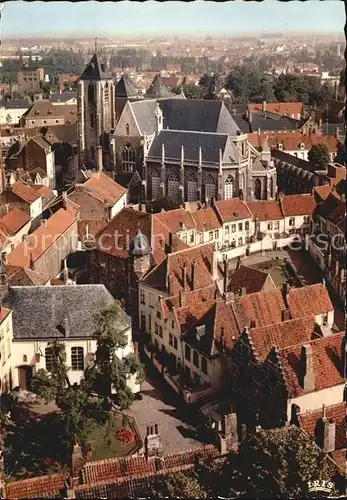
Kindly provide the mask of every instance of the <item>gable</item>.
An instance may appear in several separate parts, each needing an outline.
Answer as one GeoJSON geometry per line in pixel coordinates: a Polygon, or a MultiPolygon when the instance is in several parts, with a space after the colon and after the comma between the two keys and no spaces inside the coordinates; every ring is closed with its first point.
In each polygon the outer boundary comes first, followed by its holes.
{"type": "Polygon", "coordinates": [[[140,136],[142,135],[137,124],[134,114],[128,101],[127,102],[120,117],[120,118],[115,130],[115,134],[119,136],[127,136],[126,129],[127,123],[129,126],[129,136],[140,136]]]}

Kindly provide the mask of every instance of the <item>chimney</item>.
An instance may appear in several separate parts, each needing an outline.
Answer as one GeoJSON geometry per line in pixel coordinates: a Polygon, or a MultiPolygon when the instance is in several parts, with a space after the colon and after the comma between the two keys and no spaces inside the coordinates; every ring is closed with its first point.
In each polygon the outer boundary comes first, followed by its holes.
{"type": "Polygon", "coordinates": [[[64,259],[63,277],[64,283],[67,284],[69,279],[68,269],[67,264],[67,259],[64,259]]]}
{"type": "Polygon", "coordinates": [[[262,111],[265,112],[266,112],[267,108],[267,103],[268,102],[264,101],[262,103],[262,111]]]}
{"type": "Polygon", "coordinates": [[[64,317],[63,324],[65,332],[65,337],[69,337],[70,335],[70,326],[68,317],[64,317]]]}
{"type": "Polygon", "coordinates": [[[182,286],[183,290],[186,290],[187,286],[187,266],[185,262],[182,267],[182,286]]]}
{"type": "Polygon", "coordinates": [[[286,321],[290,320],[290,311],[287,307],[286,309],[282,310],[282,321],[286,321]]]}
{"type": "Polygon", "coordinates": [[[77,438],[75,438],[75,443],[73,447],[72,458],[71,460],[72,464],[72,476],[74,481],[79,482],[79,478],[82,470],[85,463],[85,460],[83,456],[82,450],[79,444],[78,443],[77,438]]]}
{"type": "Polygon", "coordinates": [[[10,210],[10,206],[7,202],[5,205],[7,215],[8,214],[10,210]]]}
{"type": "Polygon", "coordinates": [[[107,222],[110,220],[110,206],[108,204],[104,204],[104,217],[107,222]]]}
{"type": "Polygon", "coordinates": [[[173,294],[173,275],[171,272],[167,277],[167,288],[169,296],[172,296],[173,294]]]}
{"type": "Polygon", "coordinates": [[[212,278],[213,280],[217,280],[218,278],[218,262],[217,253],[216,249],[214,249],[212,257],[212,278]]]}
{"type": "Polygon", "coordinates": [[[242,297],[246,295],[247,294],[247,290],[246,287],[241,287],[240,290],[239,295],[242,297]]]}
{"type": "Polygon", "coordinates": [[[196,288],[196,263],[195,259],[192,263],[191,268],[191,276],[192,290],[195,290],[196,288]]]}
{"type": "Polygon", "coordinates": [[[179,301],[180,307],[184,307],[186,304],[186,296],[184,291],[180,290],[179,293],[179,301]]]}
{"type": "Polygon", "coordinates": [[[287,305],[287,297],[290,290],[290,285],[285,281],[282,286],[282,296],[285,304],[287,305]]]}
{"type": "Polygon", "coordinates": [[[62,193],[62,205],[65,210],[67,208],[67,204],[68,198],[67,193],[68,192],[64,191],[62,193]]]}
{"type": "Polygon", "coordinates": [[[226,292],[224,295],[225,304],[235,303],[235,294],[232,292],[226,292]]]}
{"type": "Polygon", "coordinates": [[[231,413],[224,415],[222,423],[222,432],[219,436],[219,447],[221,455],[225,454],[232,451],[236,452],[238,450],[239,442],[238,438],[237,421],[237,415],[235,412],[231,412],[231,413]]]}
{"type": "Polygon", "coordinates": [[[304,392],[311,392],[315,390],[315,376],[313,362],[314,362],[313,358],[312,345],[307,344],[302,346],[301,356],[303,369],[303,380],[302,385],[304,392]]]}
{"type": "Polygon", "coordinates": [[[47,219],[42,219],[41,222],[41,226],[46,227],[47,227],[48,223],[47,219]]]}
{"type": "Polygon", "coordinates": [[[102,148],[101,146],[98,146],[97,151],[97,167],[98,173],[102,172],[103,168],[102,148]]]}
{"type": "Polygon", "coordinates": [[[84,190],[84,184],[82,183],[79,183],[75,184],[75,191],[78,192],[83,192],[84,190]]]}
{"type": "Polygon", "coordinates": [[[2,253],[1,251],[1,262],[3,265],[7,265],[7,253],[3,251],[2,253]]]}
{"type": "Polygon", "coordinates": [[[147,426],[147,433],[145,439],[145,454],[147,459],[154,456],[160,457],[163,453],[163,448],[157,424],[153,426],[147,426]]]}
{"type": "Polygon", "coordinates": [[[228,289],[228,270],[229,266],[227,257],[225,256],[224,260],[223,261],[223,292],[226,293],[227,293],[228,289]]]}
{"type": "Polygon", "coordinates": [[[317,424],[316,433],[316,440],[318,445],[327,453],[331,452],[335,450],[336,428],[336,423],[326,417],[326,408],[323,404],[322,411],[322,417],[318,420],[317,424]]]}

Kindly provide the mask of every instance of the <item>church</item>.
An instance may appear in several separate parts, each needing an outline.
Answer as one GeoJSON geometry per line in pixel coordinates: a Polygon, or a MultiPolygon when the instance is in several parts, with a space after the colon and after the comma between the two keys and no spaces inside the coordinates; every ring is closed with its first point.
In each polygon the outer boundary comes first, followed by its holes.
{"type": "Polygon", "coordinates": [[[213,201],[238,197],[247,201],[255,199],[266,200],[276,197],[276,170],[266,146],[261,154],[249,144],[247,134],[241,131],[222,101],[214,100],[187,100],[183,94],[172,95],[158,73],[143,97],[139,97],[137,90],[124,74],[117,84],[95,53],[80,77],[78,99],[78,134],[80,167],[103,169],[111,174],[117,182],[129,188],[130,201],[136,203],[168,198],[175,205],[197,201],[208,204],[213,201]]]}

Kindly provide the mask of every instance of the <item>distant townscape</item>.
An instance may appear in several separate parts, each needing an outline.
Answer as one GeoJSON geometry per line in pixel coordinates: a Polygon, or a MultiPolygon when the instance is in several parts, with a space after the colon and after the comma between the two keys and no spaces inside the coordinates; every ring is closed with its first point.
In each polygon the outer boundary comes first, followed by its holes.
{"type": "Polygon", "coordinates": [[[144,39],[6,40],[1,44],[0,91],[0,377],[1,399],[0,480],[1,498],[154,498],[161,497],[296,498],[311,494],[313,486],[334,496],[345,495],[346,461],[346,349],[344,308],[346,292],[346,214],[345,79],[344,42],[325,36],[264,35],[260,37],[185,39],[178,37],[144,39]]]}

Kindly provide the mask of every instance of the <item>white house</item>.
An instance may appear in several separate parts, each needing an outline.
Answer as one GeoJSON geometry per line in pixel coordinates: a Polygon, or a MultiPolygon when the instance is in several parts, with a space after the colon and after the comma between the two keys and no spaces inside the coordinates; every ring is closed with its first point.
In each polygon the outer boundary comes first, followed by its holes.
{"type": "Polygon", "coordinates": [[[23,114],[29,109],[30,105],[29,101],[24,99],[13,99],[9,100],[4,100],[0,101],[0,125],[18,125],[23,114]]]}
{"type": "MultiPolygon", "coordinates": [[[[56,339],[64,343],[66,351],[66,362],[69,368],[69,379],[71,383],[79,383],[88,364],[93,358],[96,348],[94,315],[103,309],[114,304],[115,300],[103,285],[65,285],[61,286],[31,286],[9,287],[4,297],[5,307],[2,331],[5,327],[4,341],[1,346],[5,353],[3,359],[7,359],[7,352],[11,348],[11,357],[6,366],[6,371],[2,375],[2,380],[7,376],[9,390],[17,387],[24,389],[30,388],[30,381],[33,375],[40,369],[50,370],[52,360],[49,343],[56,339]]],[[[132,339],[131,319],[123,312],[117,321],[117,326],[124,334],[127,340],[127,345],[116,353],[119,358],[125,358],[134,354],[132,339]]],[[[136,374],[128,377],[128,385],[134,393],[139,391],[140,386],[136,383],[136,374]]]]}

